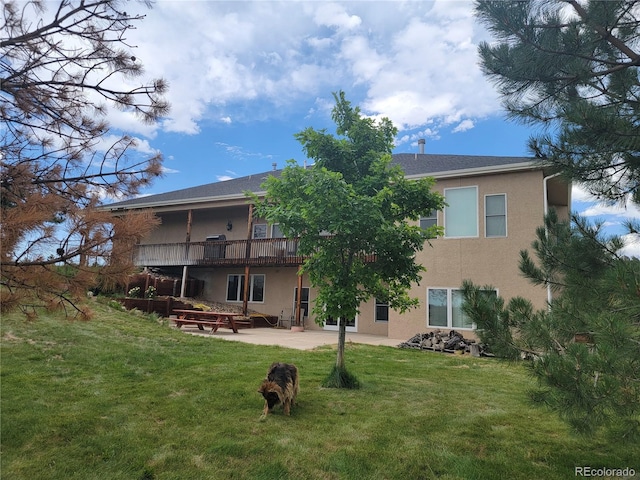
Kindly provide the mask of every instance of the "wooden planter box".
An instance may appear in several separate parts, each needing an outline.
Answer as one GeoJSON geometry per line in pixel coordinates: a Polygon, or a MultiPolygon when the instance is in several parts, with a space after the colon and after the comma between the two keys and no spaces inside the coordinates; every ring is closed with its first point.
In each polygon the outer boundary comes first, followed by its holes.
{"type": "Polygon", "coordinates": [[[169,317],[169,316],[174,308],[179,309],[190,308],[190,305],[175,299],[172,297],[159,297],[151,299],[133,298],[126,298],[121,300],[126,309],[130,310],[134,308],[147,313],[156,313],[164,317],[169,317]]]}

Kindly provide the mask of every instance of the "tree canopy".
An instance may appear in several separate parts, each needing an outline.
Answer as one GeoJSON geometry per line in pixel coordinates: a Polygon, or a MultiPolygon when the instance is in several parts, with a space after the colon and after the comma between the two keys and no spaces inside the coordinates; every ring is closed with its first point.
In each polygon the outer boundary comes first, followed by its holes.
{"type": "Polygon", "coordinates": [[[332,117],[336,125],[337,137],[322,130],[307,128],[296,135],[308,157],[316,162],[310,167],[303,167],[290,160],[280,177],[271,176],[264,183],[265,197],[256,204],[256,214],[279,226],[287,238],[299,237],[299,253],[306,257],[302,269],[318,292],[313,312],[318,323],[339,318],[339,348],[337,366],[344,369],[344,343],[346,322],[355,318],[362,303],[372,297],[388,302],[390,307],[402,311],[417,305],[417,300],[409,297],[408,291],[412,284],[419,281],[423,267],[415,262],[415,252],[423,249],[426,242],[440,233],[437,226],[425,231],[417,225],[417,219],[433,210],[443,209],[443,196],[431,191],[434,179],[406,180],[400,167],[390,163],[396,129],[388,119],[375,120],[363,116],[359,108],[351,105],[342,91],[334,95],[336,102],[332,117]]]}
{"type": "Polygon", "coordinates": [[[89,260],[102,266],[103,281],[114,280],[128,266],[126,248],[147,232],[154,222],[148,213],[117,219],[96,208],[104,197],[133,195],[161,173],[161,154],[146,155],[135,151],[136,139],[111,129],[106,120],[107,109],[115,108],[144,122],[152,123],[169,110],[163,98],[167,85],[161,78],[143,84],[135,81],[143,72],[142,64],[132,53],[125,34],[144,16],[126,14],[123,3],[115,0],[61,1],[57,2],[3,2],[0,35],[0,115],[3,125],[0,135],[0,202],[2,225],[0,253],[2,308],[73,304],[72,299],[92,286],[96,279],[95,272],[88,268],[89,260]]]}
{"type": "Polygon", "coordinates": [[[526,123],[545,127],[545,132],[530,139],[529,148],[541,160],[555,167],[568,178],[579,182],[593,194],[605,201],[625,202],[629,198],[640,204],[640,3],[636,1],[580,1],[576,0],[490,1],[476,1],[476,15],[494,37],[494,41],[482,43],[479,48],[482,69],[497,85],[510,117],[526,123]]]}

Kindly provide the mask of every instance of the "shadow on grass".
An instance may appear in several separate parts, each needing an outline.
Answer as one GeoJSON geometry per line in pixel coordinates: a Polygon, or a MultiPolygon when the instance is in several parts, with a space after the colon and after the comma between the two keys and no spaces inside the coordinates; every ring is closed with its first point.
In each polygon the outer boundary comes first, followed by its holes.
{"type": "Polygon", "coordinates": [[[343,367],[342,368],[334,365],[333,369],[327,378],[323,381],[322,386],[326,388],[333,388],[356,389],[360,389],[360,383],[357,378],[343,367]]]}

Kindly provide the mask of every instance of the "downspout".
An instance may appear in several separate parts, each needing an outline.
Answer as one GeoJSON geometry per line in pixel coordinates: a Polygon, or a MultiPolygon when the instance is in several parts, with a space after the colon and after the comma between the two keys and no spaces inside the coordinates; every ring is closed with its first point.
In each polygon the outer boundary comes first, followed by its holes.
{"type": "MultiPolygon", "coordinates": [[[[545,236],[549,237],[548,236],[548,230],[546,224],[546,218],[548,214],[549,210],[548,191],[548,181],[553,178],[562,174],[560,173],[556,173],[543,178],[543,199],[544,209],[545,231],[545,236]]],[[[547,296],[548,308],[550,309],[552,298],[552,291],[550,283],[547,280],[546,284],[547,288],[547,296]]]]}

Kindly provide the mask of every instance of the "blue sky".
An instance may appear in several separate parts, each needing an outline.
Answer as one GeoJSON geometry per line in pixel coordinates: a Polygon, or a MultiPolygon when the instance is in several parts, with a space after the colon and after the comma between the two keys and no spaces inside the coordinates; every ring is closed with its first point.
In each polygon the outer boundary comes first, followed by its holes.
{"type": "MultiPolygon", "coordinates": [[[[293,135],[307,127],[334,129],[329,113],[333,104],[332,92],[344,90],[348,99],[372,117],[388,116],[399,129],[396,152],[418,152],[417,139],[426,138],[426,153],[526,156],[526,140],[534,131],[506,120],[496,91],[479,70],[477,52],[478,42],[492,39],[474,19],[470,0],[414,1],[230,1],[158,1],[150,11],[137,3],[127,3],[127,8],[138,9],[147,16],[126,38],[144,67],[146,78],[164,77],[169,83],[170,115],[157,125],[142,125],[124,112],[112,112],[109,119],[114,129],[128,132],[138,138],[141,153],[162,152],[165,158],[165,176],[142,193],[148,195],[268,171],[275,162],[280,169],[291,157],[302,163],[305,157],[293,135]]],[[[620,233],[622,220],[640,217],[638,208],[607,207],[593,203],[580,188],[575,188],[573,209],[605,221],[610,232],[620,233]]],[[[640,245],[635,244],[628,250],[640,256],[640,245]]]]}

